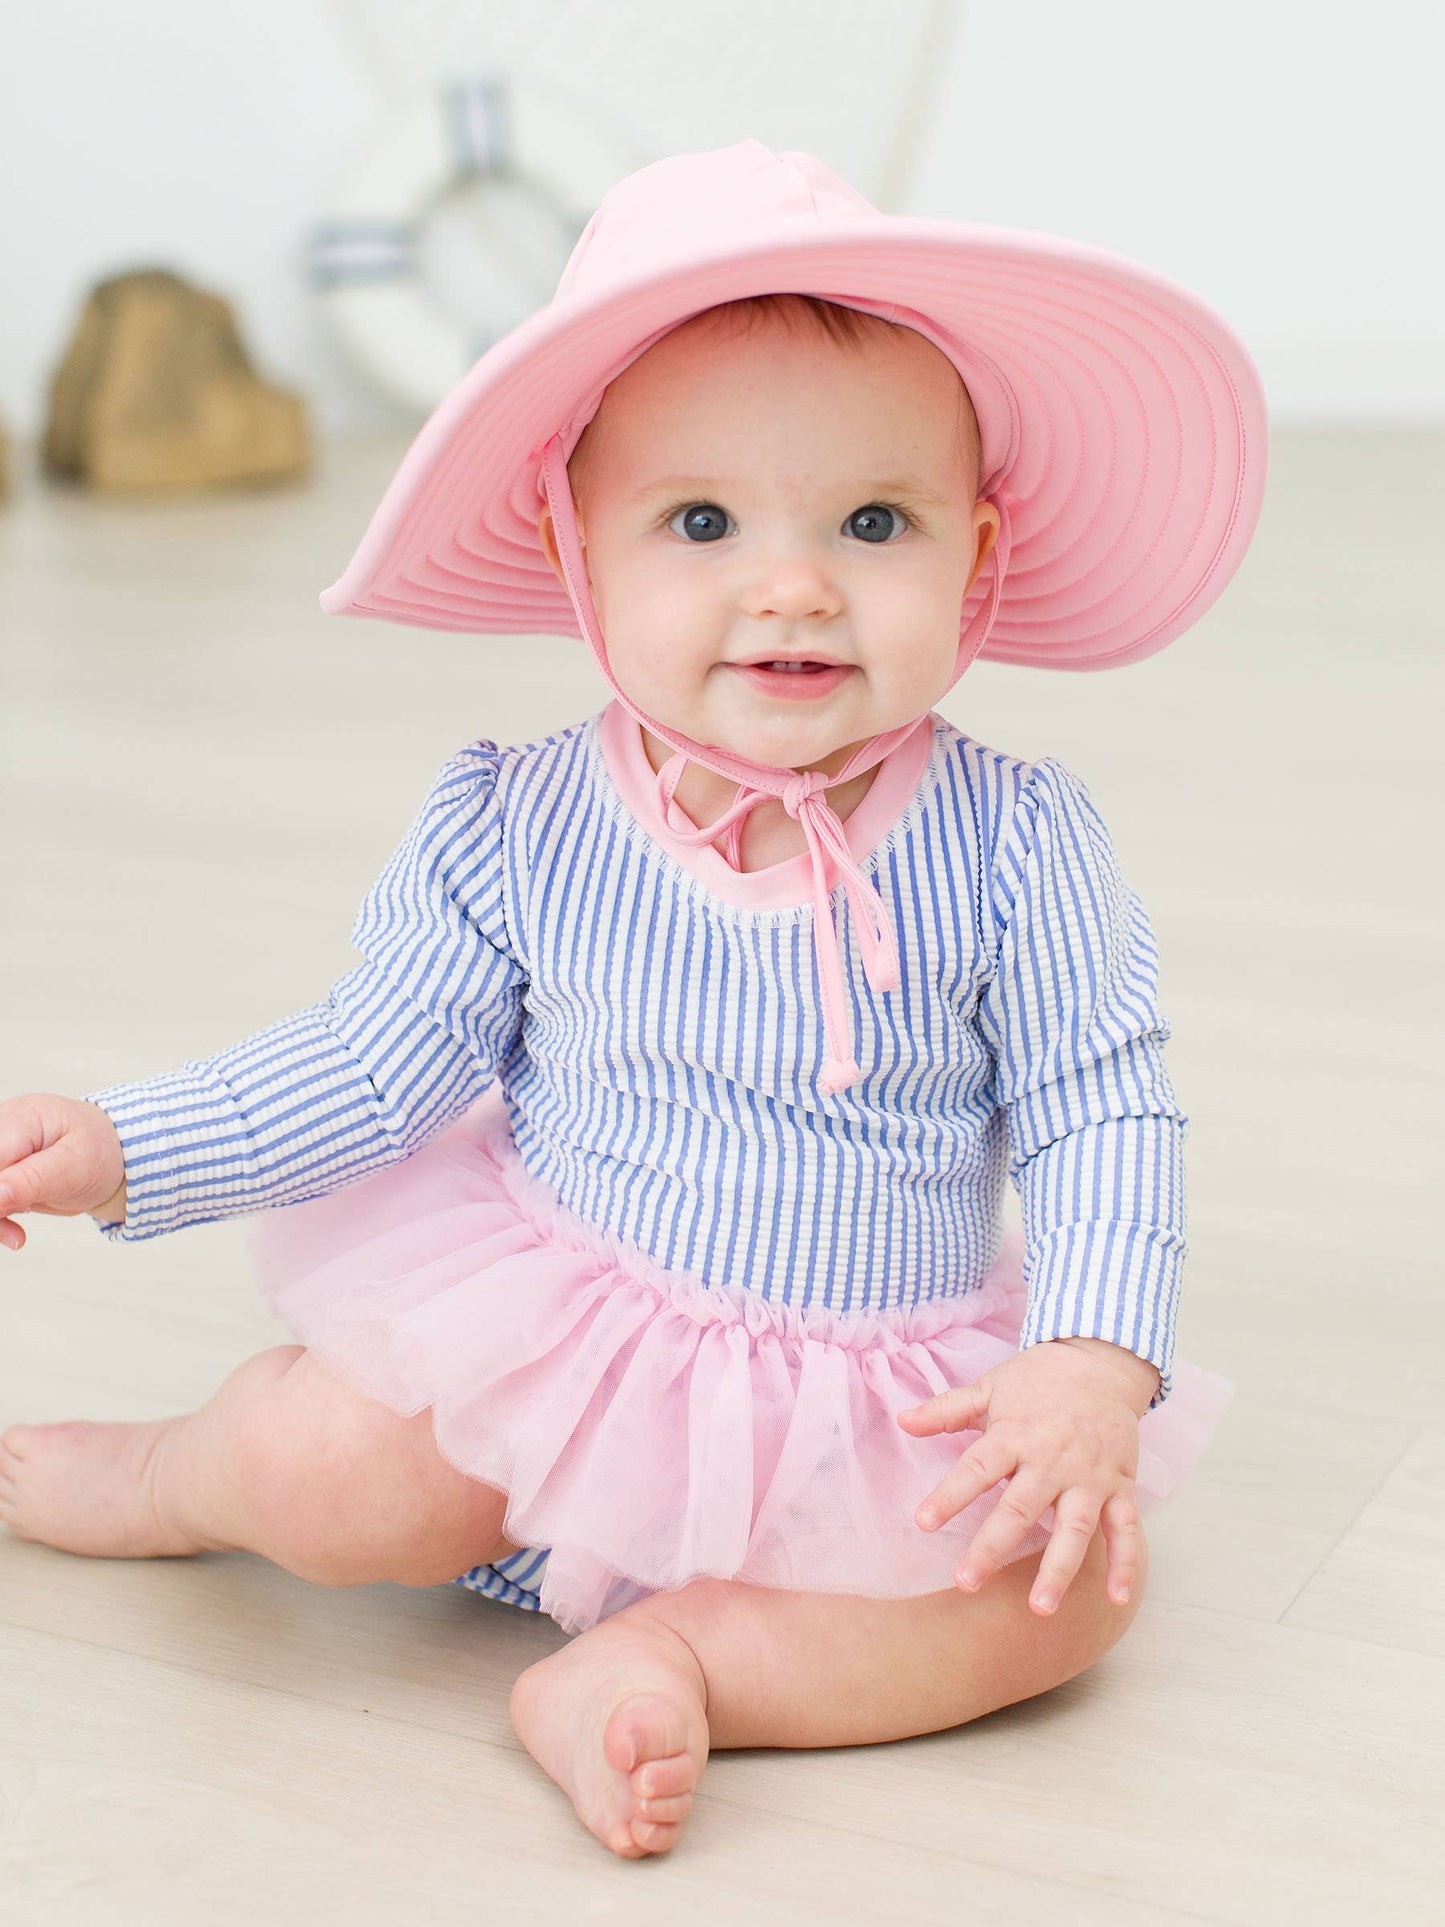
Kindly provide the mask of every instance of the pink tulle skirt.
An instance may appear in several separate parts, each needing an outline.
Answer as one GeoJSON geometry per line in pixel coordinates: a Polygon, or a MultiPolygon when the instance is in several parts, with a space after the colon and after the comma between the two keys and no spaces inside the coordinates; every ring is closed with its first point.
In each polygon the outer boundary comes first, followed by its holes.
{"type": "MultiPolygon", "coordinates": [[[[976,1430],[914,1438],[897,1425],[896,1414],[947,1388],[967,1383],[1016,1352],[1027,1298],[1016,1237],[975,1290],[903,1310],[843,1314],[770,1302],[755,1292],[665,1269],[624,1241],[579,1219],[522,1166],[499,1086],[418,1153],[352,1186],[254,1220],[252,1248],[263,1294],[300,1341],[345,1382],[405,1417],[430,1407],[438,1449],[454,1467],[509,1494],[504,1531],[519,1546],[548,1549],[539,1604],[568,1632],[580,1631],[636,1599],[707,1575],[770,1587],[900,1598],[950,1588],[961,1554],[1006,1487],[1003,1479],[939,1530],[917,1526],[915,1508],[979,1435],[976,1430]]],[[[1176,1356],[1171,1397],[1140,1420],[1136,1504],[1145,1519],[1192,1470],[1233,1395],[1233,1382],[1176,1356]]],[[[1047,1544],[1055,1516],[1050,1506],[1011,1556],[1025,1559],[1047,1544]]]]}

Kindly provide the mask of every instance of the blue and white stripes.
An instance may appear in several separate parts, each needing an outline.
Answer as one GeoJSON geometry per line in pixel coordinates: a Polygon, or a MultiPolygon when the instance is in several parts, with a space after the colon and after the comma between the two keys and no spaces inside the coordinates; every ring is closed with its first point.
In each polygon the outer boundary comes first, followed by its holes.
{"type": "Polygon", "coordinates": [[[679,1270],[800,1306],[885,1310],[970,1289],[997,1255],[1002,1185],[1011,1174],[1024,1206],[1030,1298],[1022,1344],[1073,1334],[1109,1338],[1157,1364],[1166,1398],[1184,1246],[1182,1144],[1185,1128],[1163,1063],[1154,936],[1082,784],[1051,758],[1032,766],[982,746],[936,717],[931,755],[915,796],[863,867],[885,898],[899,938],[902,987],[873,992],[846,916],[839,931],[861,1081],[830,1098],[815,1089],[825,1049],[812,957],[811,902],[757,911],[722,900],[643,829],[618,793],[597,745],[597,717],[531,745],[476,743],[449,761],[359,914],[353,940],[365,960],[310,1009],[172,1075],[91,1094],[115,1119],[127,1158],[128,1218],[107,1235],[133,1239],[334,1189],[415,1150],[500,1076],[520,1156],[568,1207],[679,1270]]]}
{"type": "Polygon", "coordinates": [[[1108,1338],[1161,1365],[1173,1356],[1178,1293],[1185,1250],[1183,1144],[1188,1122],[1179,1112],[1160,1048],[1170,1033],[1156,1005],[1158,950],[1142,904],[1123,882],[1107,831],[1082,784],[1052,759],[1042,761],[1021,795],[995,871],[993,905],[1001,933],[994,979],[979,1006],[980,1026],[997,1060],[996,1092],[1008,1115],[1011,1175],[1019,1189],[1027,1235],[1026,1272],[1032,1289],[1021,1344],[1078,1333],[1108,1338]]]}

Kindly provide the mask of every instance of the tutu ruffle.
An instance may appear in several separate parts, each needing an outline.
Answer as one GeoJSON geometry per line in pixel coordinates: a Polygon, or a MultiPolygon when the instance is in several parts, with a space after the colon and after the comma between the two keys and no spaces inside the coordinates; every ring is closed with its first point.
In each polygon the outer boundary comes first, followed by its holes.
{"type": "MultiPolygon", "coordinates": [[[[521,1165],[498,1084],[473,1108],[417,1153],[349,1188],[256,1219],[251,1244],[264,1296],[299,1339],[346,1382],[405,1417],[430,1407],[439,1450],[453,1466],[509,1494],[504,1531],[518,1545],[548,1549],[540,1606],[569,1632],[581,1631],[635,1599],[707,1576],[800,1590],[901,1598],[950,1588],[961,1554],[1006,1487],[1002,1480],[939,1530],[923,1532],[915,1508],[979,1434],[974,1430],[917,1439],[897,1425],[896,1414],[947,1388],[970,1382],[1016,1351],[1027,1298],[1016,1237],[974,1291],[900,1310],[846,1314],[791,1306],[661,1267],[641,1251],[573,1214],[521,1165]]],[[[1145,1519],[1190,1473],[1233,1395],[1232,1381],[1176,1357],[1171,1397],[1141,1419],[1135,1503],[1145,1519]]],[[[1025,1559],[1046,1545],[1054,1521],[1050,1506],[1011,1556],[1025,1559]]]]}

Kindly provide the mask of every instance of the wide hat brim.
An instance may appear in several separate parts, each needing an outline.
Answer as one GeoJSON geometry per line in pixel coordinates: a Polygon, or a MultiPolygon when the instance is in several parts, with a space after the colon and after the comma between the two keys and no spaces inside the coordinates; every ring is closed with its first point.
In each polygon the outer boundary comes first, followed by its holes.
{"type": "MultiPolygon", "coordinates": [[[[859,306],[920,328],[956,363],[973,399],[984,443],[980,493],[1007,502],[1012,544],[999,607],[981,657],[1062,669],[1111,668],[1155,653],[1197,621],[1228,585],[1258,524],[1268,468],[1268,412],[1258,369],[1229,324],[1188,289],[1126,257],[1043,233],[922,218],[841,215],[752,248],[674,256],[663,271],[615,277],[583,298],[561,295],[494,344],[434,411],[405,455],[344,575],[319,598],[325,611],[470,633],[582,635],[576,612],[539,542],[541,451],[561,431],[569,453],[605,388],[651,341],[701,309],[752,294],[795,290],[859,306]]],[[[964,622],[989,593],[987,567],[961,607],[964,622]]]]}

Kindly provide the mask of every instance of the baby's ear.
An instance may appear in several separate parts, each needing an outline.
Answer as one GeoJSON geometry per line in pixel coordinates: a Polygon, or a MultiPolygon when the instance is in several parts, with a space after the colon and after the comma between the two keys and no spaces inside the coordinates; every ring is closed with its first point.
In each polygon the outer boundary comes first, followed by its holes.
{"type": "MultiPolygon", "coordinates": [[[[540,511],[538,529],[541,546],[559,580],[565,585],[565,578],[556,539],[550,504],[544,504],[540,511]]],[[[577,515],[579,541],[585,550],[585,537],[579,512],[574,510],[577,515]]]]}
{"type": "Polygon", "coordinates": [[[540,511],[538,528],[539,538],[543,551],[559,580],[563,579],[551,513],[550,505],[544,504],[540,511]]]}
{"type": "Polygon", "coordinates": [[[975,504],[972,518],[975,543],[975,555],[966,590],[971,588],[984,566],[994,546],[1000,531],[1001,521],[996,505],[992,501],[985,499],[975,504]]]}

